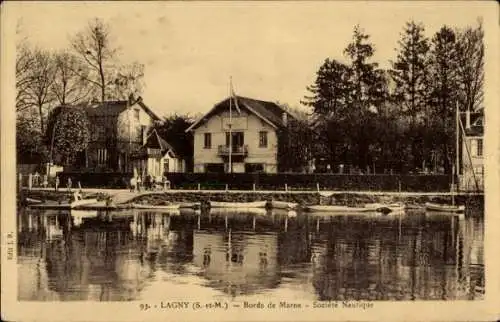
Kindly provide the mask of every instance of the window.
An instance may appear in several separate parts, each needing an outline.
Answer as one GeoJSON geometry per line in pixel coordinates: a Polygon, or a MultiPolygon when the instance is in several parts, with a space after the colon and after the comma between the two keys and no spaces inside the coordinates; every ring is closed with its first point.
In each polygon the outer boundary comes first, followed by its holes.
{"type": "Polygon", "coordinates": [[[106,165],[107,161],[107,149],[98,149],[98,159],[97,157],[98,164],[99,166],[103,166],[106,165]]]}
{"type": "Polygon", "coordinates": [[[139,109],[134,109],[134,120],[137,122],[139,122],[139,109]]]}
{"type": "Polygon", "coordinates": [[[472,156],[482,156],[483,154],[483,140],[481,139],[471,139],[471,152],[472,156]]]}
{"type": "Polygon", "coordinates": [[[204,148],[206,149],[210,149],[211,147],[211,133],[204,133],[204,148]]]}
{"type": "Polygon", "coordinates": [[[268,146],[267,133],[266,131],[262,131],[260,132],[259,133],[259,147],[264,148],[268,146]]]}

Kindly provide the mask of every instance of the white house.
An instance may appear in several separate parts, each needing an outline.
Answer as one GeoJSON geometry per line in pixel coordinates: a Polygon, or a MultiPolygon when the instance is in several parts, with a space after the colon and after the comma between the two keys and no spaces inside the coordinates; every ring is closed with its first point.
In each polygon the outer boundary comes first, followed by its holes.
{"type": "Polygon", "coordinates": [[[460,156],[461,156],[461,174],[459,178],[460,189],[466,191],[484,191],[484,157],[483,153],[484,125],[484,114],[481,112],[472,112],[468,111],[464,113],[465,115],[465,121],[463,116],[460,121],[464,124],[465,123],[462,135],[462,144],[460,156]]]}
{"type": "Polygon", "coordinates": [[[254,172],[277,173],[278,159],[278,139],[277,130],[286,127],[288,120],[293,116],[275,103],[238,96],[234,96],[225,99],[214,106],[210,111],[188,128],[186,132],[192,131],[194,138],[194,172],[229,172],[237,173],[254,172]]]}

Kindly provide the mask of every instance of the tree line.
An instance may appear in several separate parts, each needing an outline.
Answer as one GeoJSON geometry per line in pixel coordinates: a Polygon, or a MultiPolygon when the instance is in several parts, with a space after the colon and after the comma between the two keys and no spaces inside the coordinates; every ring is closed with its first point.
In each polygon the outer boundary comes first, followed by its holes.
{"type": "MultiPolygon", "coordinates": [[[[57,51],[44,49],[34,45],[26,38],[21,38],[22,25],[18,25],[18,36],[16,64],[16,132],[17,156],[21,161],[39,163],[55,160],[64,163],[72,163],[76,154],[86,148],[90,139],[89,124],[84,110],[77,107],[90,104],[114,100],[127,100],[131,96],[140,96],[144,87],[144,65],[137,62],[123,63],[120,59],[121,49],[115,44],[111,28],[107,23],[97,18],[90,21],[81,31],[70,37],[67,48],[57,51]],[[54,127],[57,121],[58,126],[54,127]]],[[[174,115],[157,124],[159,132],[172,133],[172,129],[177,129],[180,124],[193,122],[188,115],[174,115]]],[[[184,152],[182,144],[187,138],[180,137],[180,144],[172,143],[184,152]]]]}
{"type": "Polygon", "coordinates": [[[382,69],[373,59],[375,47],[367,33],[357,24],[354,28],[352,40],[343,51],[346,61],[327,58],[317,71],[315,82],[306,89],[309,93],[301,103],[312,109],[309,127],[314,137],[312,141],[302,141],[302,152],[307,147],[315,158],[330,166],[333,170],[341,164],[365,172],[412,172],[440,168],[450,174],[455,155],[454,142],[456,106],[462,111],[483,109],[484,51],[482,22],[478,20],[477,26],[460,29],[443,26],[429,39],[425,34],[425,26],[421,23],[410,21],[405,24],[396,49],[396,60],[390,61],[390,69],[382,69]]]}

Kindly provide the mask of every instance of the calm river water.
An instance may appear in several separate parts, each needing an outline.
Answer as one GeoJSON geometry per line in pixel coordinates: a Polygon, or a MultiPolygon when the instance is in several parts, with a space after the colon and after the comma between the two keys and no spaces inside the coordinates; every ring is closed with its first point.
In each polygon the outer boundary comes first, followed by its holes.
{"type": "Polygon", "coordinates": [[[21,209],[18,214],[18,296],[20,300],[41,301],[69,301],[86,300],[101,301],[160,300],[200,298],[246,300],[268,299],[273,300],[426,300],[477,299],[484,285],[483,244],[484,223],[481,214],[464,217],[430,214],[334,216],[279,212],[251,213],[215,211],[201,214],[193,211],[177,213],[147,212],[127,210],[118,212],[31,210],[21,209]]]}

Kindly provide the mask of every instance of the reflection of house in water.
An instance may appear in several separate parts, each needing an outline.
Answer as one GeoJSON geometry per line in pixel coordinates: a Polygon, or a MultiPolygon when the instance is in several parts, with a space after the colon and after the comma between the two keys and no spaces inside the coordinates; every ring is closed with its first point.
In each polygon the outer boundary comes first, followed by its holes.
{"type": "Polygon", "coordinates": [[[204,268],[204,276],[208,281],[209,286],[222,291],[233,296],[256,293],[260,290],[276,288],[279,283],[279,277],[277,265],[277,249],[278,243],[276,234],[253,234],[242,232],[216,232],[196,231],[193,237],[193,261],[196,266],[204,268]]]}

